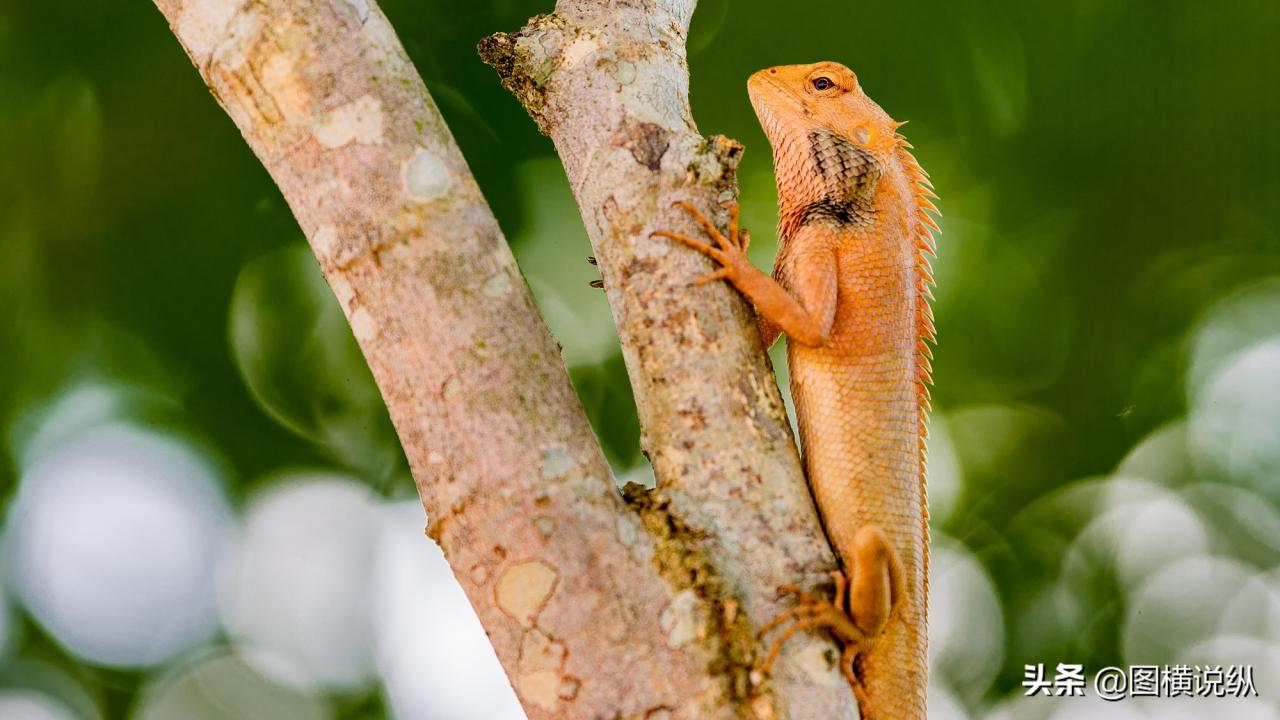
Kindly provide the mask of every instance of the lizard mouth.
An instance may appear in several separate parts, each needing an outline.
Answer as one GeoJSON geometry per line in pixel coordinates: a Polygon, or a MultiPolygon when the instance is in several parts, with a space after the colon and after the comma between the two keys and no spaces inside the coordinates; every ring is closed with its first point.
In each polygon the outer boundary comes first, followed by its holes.
{"type": "Polygon", "coordinates": [[[764,99],[763,94],[767,92],[771,95],[784,97],[792,104],[799,105],[799,99],[774,73],[775,68],[758,71],[748,78],[748,94],[754,107],[759,110],[764,99]]]}
{"type": "Polygon", "coordinates": [[[779,110],[784,115],[793,113],[802,115],[808,114],[800,98],[773,73],[774,68],[756,72],[748,78],[748,95],[760,123],[771,140],[777,140],[776,133],[781,130],[779,115],[779,110]]]}

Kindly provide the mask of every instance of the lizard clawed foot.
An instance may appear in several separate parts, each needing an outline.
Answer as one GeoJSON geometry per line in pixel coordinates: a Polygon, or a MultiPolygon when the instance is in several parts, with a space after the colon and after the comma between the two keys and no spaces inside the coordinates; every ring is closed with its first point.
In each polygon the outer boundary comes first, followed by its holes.
{"type": "Polygon", "coordinates": [[[791,584],[779,587],[779,593],[796,596],[797,606],[784,612],[762,627],[759,633],[761,637],[782,626],[786,626],[779,637],[773,642],[760,668],[767,675],[782,648],[798,631],[816,627],[827,630],[835,637],[843,648],[841,663],[841,672],[852,685],[858,688],[859,684],[853,672],[853,660],[868,638],[866,634],[860,630],[845,607],[849,589],[849,581],[843,572],[837,570],[830,573],[835,587],[833,600],[822,599],[803,591],[791,584]]]}
{"type": "Polygon", "coordinates": [[[722,267],[696,280],[695,284],[701,285],[716,280],[727,279],[732,282],[741,275],[744,269],[751,268],[746,253],[750,240],[749,233],[739,228],[739,205],[731,201],[724,206],[729,209],[730,219],[727,235],[720,232],[710,220],[693,205],[684,201],[678,201],[672,204],[686,211],[701,225],[706,233],[716,244],[712,245],[692,237],[667,231],[654,231],[649,237],[664,237],[677,241],[703,253],[720,263],[722,267]]]}
{"type": "Polygon", "coordinates": [[[835,595],[830,601],[813,596],[792,585],[781,586],[778,592],[796,596],[797,605],[765,625],[760,632],[761,637],[784,624],[788,626],[771,646],[761,667],[766,675],[784,644],[800,630],[817,627],[828,631],[842,648],[840,671],[850,684],[861,706],[864,699],[864,689],[854,670],[855,659],[881,634],[901,593],[902,566],[899,557],[882,531],[876,525],[866,525],[858,531],[853,541],[851,570],[853,581],[839,570],[831,572],[835,595]]]}

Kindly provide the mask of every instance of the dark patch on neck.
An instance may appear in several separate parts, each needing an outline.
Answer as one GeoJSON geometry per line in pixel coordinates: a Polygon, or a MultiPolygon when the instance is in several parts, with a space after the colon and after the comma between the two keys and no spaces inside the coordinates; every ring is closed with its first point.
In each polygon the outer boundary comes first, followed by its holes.
{"type": "Polygon", "coordinates": [[[821,222],[842,225],[869,225],[875,217],[874,196],[876,184],[881,174],[881,166],[872,154],[844,137],[830,130],[824,129],[810,132],[807,137],[813,171],[822,179],[824,187],[823,198],[801,208],[798,214],[799,224],[804,225],[810,222],[821,222]]]}
{"type": "Polygon", "coordinates": [[[874,213],[874,208],[859,208],[854,203],[827,198],[811,203],[801,208],[798,214],[798,224],[802,226],[814,222],[820,222],[842,226],[866,224],[874,213]]]}

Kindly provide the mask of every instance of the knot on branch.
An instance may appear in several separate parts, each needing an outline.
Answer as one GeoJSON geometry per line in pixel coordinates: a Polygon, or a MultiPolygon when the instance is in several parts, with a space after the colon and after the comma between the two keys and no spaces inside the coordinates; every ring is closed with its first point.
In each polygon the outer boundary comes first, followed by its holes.
{"type": "Polygon", "coordinates": [[[715,135],[704,139],[695,150],[687,168],[687,181],[710,186],[717,189],[733,191],[736,186],[736,172],[745,147],[735,140],[722,135],[715,135]]]}
{"type": "Polygon", "coordinates": [[[654,123],[626,118],[622,143],[630,152],[636,162],[655,172],[660,171],[662,159],[670,147],[669,131],[654,123]]]}
{"type": "Polygon", "coordinates": [[[515,96],[533,119],[542,133],[547,134],[549,129],[543,110],[546,102],[546,83],[555,64],[554,48],[560,46],[559,38],[566,26],[565,22],[555,14],[536,16],[518,33],[496,33],[478,42],[477,51],[483,62],[495,69],[503,86],[515,96]]]}

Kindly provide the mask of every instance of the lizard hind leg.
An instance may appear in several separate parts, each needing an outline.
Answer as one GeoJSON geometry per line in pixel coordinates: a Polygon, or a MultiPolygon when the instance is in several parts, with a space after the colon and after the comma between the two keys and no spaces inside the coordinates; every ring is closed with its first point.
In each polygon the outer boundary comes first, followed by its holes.
{"type": "Polygon", "coordinates": [[[886,535],[877,525],[869,524],[859,529],[853,540],[852,564],[853,577],[849,587],[848,612],[859,629],[869,636],[876,636],[882,632],[892,610],[900,597],[903,571],[900,557],[890,544],[886,535]]]}
{"type": "Polygon", "coordinates": [[[830,574],[835,588],[830,601],[807,593],[792,585],[783,585],[778,591],[797,597],[797,605],[766,624],[760,631],[761,637],[783,625],[788,626],[771,646],[760,669],[767,674],[782,646],[800,630],[816,627],[827,630],[841,646],[840,670],[858,693],[862,689],[852,669],[858,654],[882,632],[892,609],[900,595],[901,562],[884,533],[875,525],[864,526],[854,537],[851,567],[852,579],[837,569],[830,574]]]}
{"type": "Polygon", "coordinates": [[[828,630],[844,647],[856,649],[862,645],[864,635],[852,620],[845,605],[849,584],[843,572],[837,570],[830,573],[835,587],[833,600],[824,599],[803,591],[793,585],[784,585],[778,588],[780,593],[796,596],[796,606],[782,613],[761,628],[759,636],[763,637],[775,629],[785,626],[784,630],[771,645],[760,670],[769,673],[773,663],[784,644],[799,631],[814,627],[828,630]]]}

